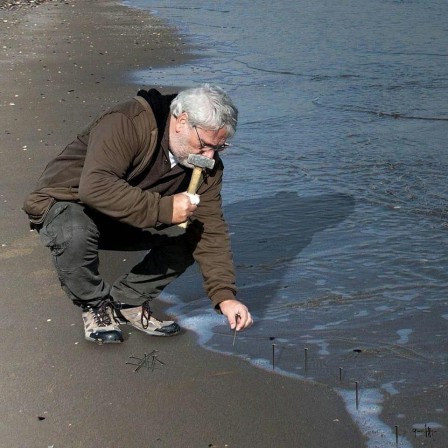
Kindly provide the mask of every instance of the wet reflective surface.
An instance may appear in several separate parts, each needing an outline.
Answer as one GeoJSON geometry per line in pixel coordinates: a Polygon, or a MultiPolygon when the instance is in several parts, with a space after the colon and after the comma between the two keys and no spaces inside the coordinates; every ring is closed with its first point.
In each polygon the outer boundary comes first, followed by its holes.
{"type": "Polygon", "coordinates": [[[370,438],[370,446],[396,446],[394,425],[399,425],[399,446],[445,446],[448,439],[448,289],[447,274],[448,210],[447,205],[448,65],[447,2],[410,1],[318,1],[250,2],[240,0],[223,5],[186,1],[180,7],[156,1],[134,2],[169,20],[201,47],[198,59],[185,66],[135,73],[135,83],[148,85],[192,85],[205,81],[220,84],[233,96],[240,110],[240,125],[232,147],[222,156],[226,166],[224,194],[226,216],[230,222],[241,297],[250,305],[257,322],[251,330],[238,336],[233,348],[232,335],[219,316],[210,316],[198,274],[193,271],[171,287],[165,297],[173,303],[173,311],[181,316],[180,323],[197,331],[205,347],[246,358],[262,368],[272,369],[272,346],[275,342],[275,371],[325,383],[339,390],[355,420],[370,438]],[[360,385],[359,410],[354,405],[354,381],[360,385]],[[425,424],[435,429],[429,438],[423,429],[425,424]]]}

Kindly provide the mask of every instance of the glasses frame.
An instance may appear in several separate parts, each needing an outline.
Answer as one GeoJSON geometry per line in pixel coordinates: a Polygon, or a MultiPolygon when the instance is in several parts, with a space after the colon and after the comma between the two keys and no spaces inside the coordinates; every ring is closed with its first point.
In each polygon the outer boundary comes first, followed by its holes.
{"type": "Polygon", "coordinates": [[[231,144],[227,142],[226,142],[222,145],[216,146],[208,144],[204,144],[204,143],[200,137],[197,128],[197,126],[193,125],[195,126],[192,126],[195,130],[200,146],[201,151],[202,150],[212,150],[216,152],[221,152],[225,150],[227,148],[231,146],[231,144]]]}

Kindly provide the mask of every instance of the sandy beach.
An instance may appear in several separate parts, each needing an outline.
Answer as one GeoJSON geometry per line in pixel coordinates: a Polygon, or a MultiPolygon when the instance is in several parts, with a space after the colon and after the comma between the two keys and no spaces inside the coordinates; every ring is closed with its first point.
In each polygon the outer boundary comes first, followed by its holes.
{"type": "MultiPolygon", "coordinates": [[[[1,132],[0,162],[1,170],[0,208],[1,226],[0,248],[2,313],[0,318],[1,340],[1,408],[0,431],[1,446],[10,448],[53,447],[113,448],[122,447],[295,447],[312,448],[365,446],[365,439],[348,415],[340,398],[328,387],[303,382],[254,368],[243,360],[206,351],[198,347],[194,334],[185,331],[175,338],[151,338],[125,328],[125,342],[117,346],[99,346],[85,341],[80,313],[63,294],[46,249],[42,247],[36,233],[29,230],[25,214],[20,210],[24,197],[32,188],[46,163],[61,150],[92,117],[112,104],[132,97],[140,87],[126,82],[127,75],[138,68],[175,64],[191,57],[193,51],[176,32],[145,12],[127,8],[113,1],[71,1],[42,3],[37,6],[0,10],[0,64],[2,71],[0,110],[1,132]],[[156,350],[158,361],[135,372],[136,367],[128,364],[156,350]]],[[[111,262],[103,263],[102,270],[108,279],[116,276],[132,261],[127,254],[107,254],[111,262]]]]}

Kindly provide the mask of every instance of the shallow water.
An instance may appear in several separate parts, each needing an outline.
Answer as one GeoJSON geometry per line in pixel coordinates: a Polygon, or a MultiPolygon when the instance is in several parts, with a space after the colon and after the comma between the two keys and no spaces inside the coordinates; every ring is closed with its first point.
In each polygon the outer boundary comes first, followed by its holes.
{"type": "Polygon", "coordinates": [[[396,446],[394,424],[399,426],[399,446],[444,446],[448,437],[448,300],[447,293],[448,229],[447,186],[448,151],[445,146],[448,128],[448,3],[444,1],[347,0],[342,2],[289,0],[277,2],[237,0],[223,4],[201,0],[178,2],[140,1],[131,5],[146,8],[175,25],[198,47],[198,58],[185,66],[137,72],[133,81],[147,86],[184,85],[211,82],[223,86],[235,99],[240,111],[240,122],[233,148],[225,154],[224,210],[230,223],[241,297],[250,305],[257,323],[232,345],[232,335],[219,316],[210,315],[197,272],[191,271],[165,294],[183,325],[198,332],[201,344],[208,348],[246,358],[257,366],[272,370],[272,343],[275,351],[275,371],[330,384],[341,394],[354,418],[369,437],[369,446],[396,446]],[[355,380],[360,387],[359,406],[355,406],[355,380]],[[425,423],[436,429],[430,438],[423,430],[425,423]]]}

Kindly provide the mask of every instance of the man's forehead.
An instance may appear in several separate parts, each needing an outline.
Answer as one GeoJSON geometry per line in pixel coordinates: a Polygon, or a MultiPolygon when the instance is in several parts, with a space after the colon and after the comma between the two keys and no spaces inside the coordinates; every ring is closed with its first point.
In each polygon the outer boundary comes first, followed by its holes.
{"type": "Polygon", "coordinates": [[[198,127],[202,132],[204,136],[206,136],[212,138],[224,139],[228,137],[228,133],[227,128],[223,127],[217,130],[213,130],[201,128],[198,127]]]}

